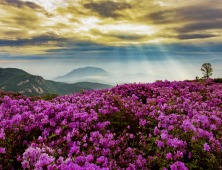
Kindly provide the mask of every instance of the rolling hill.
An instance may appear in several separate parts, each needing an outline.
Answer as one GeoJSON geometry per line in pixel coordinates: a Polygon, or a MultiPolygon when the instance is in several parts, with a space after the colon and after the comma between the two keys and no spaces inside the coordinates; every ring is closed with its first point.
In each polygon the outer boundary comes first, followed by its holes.
{"type": "Polygon", "coordinates": [[[32,75],[22,70],[15,68],[0,68],[0,90],[7,92],[11,91],[14,92],[20,93],[24,95],[30,96],[31,95],[39,95],[37,96],[49,94],[56,93],[59,95],[64,95],[77,92],[84,89],[85,90],[92,90],[92,89],[96,90],[100,89],[111,88],[112,86],[107,84],[93,83],[89,82],[85,82],[73,83],[74,84],[56,82],[51,80],[45,80],[43,77],[39,76],[32,75]]]}

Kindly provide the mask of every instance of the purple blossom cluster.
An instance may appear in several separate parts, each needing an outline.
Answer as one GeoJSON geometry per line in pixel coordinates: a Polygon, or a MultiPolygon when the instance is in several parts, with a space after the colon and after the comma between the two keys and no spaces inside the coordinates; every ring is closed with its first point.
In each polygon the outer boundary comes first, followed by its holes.
{"type": "Polygon", "coordinates": [[[217,169],[222,166],[222,125],[222,85],[214,82],[211,78],[203,82],[189,82],[185,81],[173,82],[168,81],[143,84],[130,84],[118,85],[110,90],[85,91],[78,93],[63,96],[59,96],[50,101],[45,101],[40,99],[37,101],[32,101],[28,98],[14,99],[6,95],[1,99],[0,108],[0,166],[4,169],[36,169],[61,170],[71,169],[75,170],[79,169],[83,170],[100,169],[125,169],[129,170],[138,169],[163,169],[182,170],[199,168],[208,169],[217,169]]]}

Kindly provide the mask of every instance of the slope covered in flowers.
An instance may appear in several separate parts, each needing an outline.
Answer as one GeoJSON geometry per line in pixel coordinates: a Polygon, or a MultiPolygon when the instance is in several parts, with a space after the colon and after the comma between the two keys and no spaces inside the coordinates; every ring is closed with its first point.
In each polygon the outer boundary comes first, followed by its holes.
{"type": "Polygon", "coordinates": [[[179,169],[220,169],[222,166],[222,132],[221,122],[222,114],[222,85],[214,82],[212,78],[203,82],[190,82],[184,81],[176,82],[162,81],[149,84],[126,84],[114,87],[110,90],[87,91],[58,97],[50,101],[46,101],[38,99],[32,101],[28,98],[19,96],[13,97],[5,95],[0,100],[0,162],[2,169],[38,169],[58,170],[69,169],[83,170],[104,169],[125,169],[129,170],[134,169],[170,169],[174,170],[179,169]]]}

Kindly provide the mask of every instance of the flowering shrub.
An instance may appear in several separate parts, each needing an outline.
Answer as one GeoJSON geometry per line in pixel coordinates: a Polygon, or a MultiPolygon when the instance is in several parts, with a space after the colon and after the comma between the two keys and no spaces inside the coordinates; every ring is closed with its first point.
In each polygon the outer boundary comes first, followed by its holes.
{"type": "Polygon", "coordinates": [[[0,100],[0,168],[7,169],[46,169],[50,170],[81,169],[85,170],[96,169],[125,169],[129,170],[138,169],[170,169],[174,170],[181,169],[220,169],[222,166],[222,128],[222,84],[215,83],[212,78],[202,82],[192,81],[194,82],[182,81],[177,82],[161,81],[149,84],[130,84],[118,85],[110,90],[87,91],[63,96],[59,96],[49,101],[38,99],[32,99],[22,96],[13,97],[13,92],[8,95],[4,94],[0,100]]]}

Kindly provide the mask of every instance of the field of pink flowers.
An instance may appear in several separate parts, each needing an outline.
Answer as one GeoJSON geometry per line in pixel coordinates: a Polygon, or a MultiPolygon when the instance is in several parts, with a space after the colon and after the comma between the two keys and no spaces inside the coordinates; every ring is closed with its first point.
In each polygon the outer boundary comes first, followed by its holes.
{"type": "Polygon", "coordinates": [[[124,169],[131,170],[148,169],[155,170],[159,169],[164,170],[170,169],[175,170],[179,169],[210,170],[222,168],[222,148],[221,144],[222,140],[222,84],[215,83],[213,79],[209,79],[202,82],[175,81],[171,82],[166,80],[148,84],[130,84],[118,85],[110,90],[86,91],[69,95],[57,97],[50,101],[13,95],[1,91],[0,106],[0,169],[4,169],[8,170],[12,169],[61,170],[97,170],[101,169],[106,170],[110,169],[115,170],[120,170],[124,169]]]}

